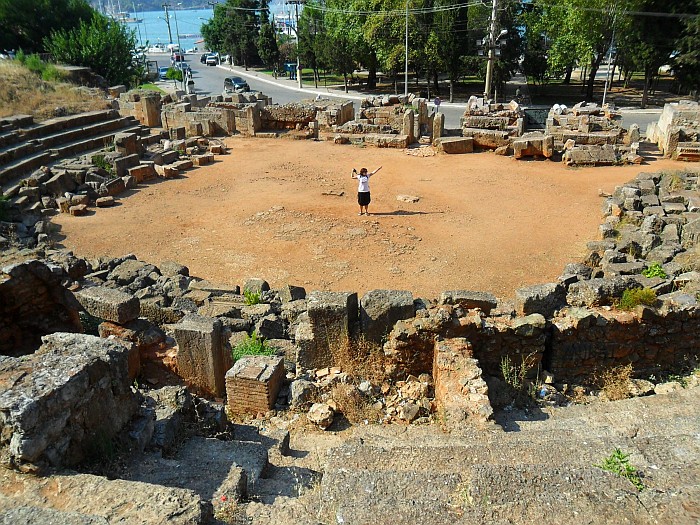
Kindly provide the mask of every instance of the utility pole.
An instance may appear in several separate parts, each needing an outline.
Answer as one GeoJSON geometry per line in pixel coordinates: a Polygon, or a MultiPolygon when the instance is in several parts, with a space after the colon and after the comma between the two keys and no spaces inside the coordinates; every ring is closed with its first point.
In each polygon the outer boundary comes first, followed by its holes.
{"type": "Polygon", "coordinates": [[[170,24],[169,17],[168,8],[171,6],[168,4],[162,4],[163,9],[164,7],[165,13],[165,20],[167,25],[169,37],[169,43],[171,44],[173,43],[170,24]]]}
{"type": "Polygon", "coordinates": [[[299,33],[298,29],[299,25],[299,15],[298,8],[299,4],[303,4],[306,0],[287,0],[286,4],[291,4],[295,5],[295,19],[296,21],[294,29],[295,34],[297,42],[297,81],[299,89],[303,89],[302,80],[302,74],[300,58],[299,49],[299,33]]]}
{"type": "Polygon", "coordinates": [[[492,86],[493,72],[495,57],[496,34],[497,26],[497,20],[498,0],[493,0],[492,6],[491,21],[488,39],[488,57],[484,98],[488,100],[491,96],[492,86]]]}

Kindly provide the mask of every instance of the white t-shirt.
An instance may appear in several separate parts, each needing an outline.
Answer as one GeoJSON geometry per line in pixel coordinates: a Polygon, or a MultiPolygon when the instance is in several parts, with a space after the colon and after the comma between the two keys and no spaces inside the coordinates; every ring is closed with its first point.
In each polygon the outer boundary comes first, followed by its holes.
{"type": "Polygon", "coordinates": [[[371,175],[369,173],[365,175],[358,175],[358,192],[368,192],[370,191],[369,184],[369,179],[371,175]]]}

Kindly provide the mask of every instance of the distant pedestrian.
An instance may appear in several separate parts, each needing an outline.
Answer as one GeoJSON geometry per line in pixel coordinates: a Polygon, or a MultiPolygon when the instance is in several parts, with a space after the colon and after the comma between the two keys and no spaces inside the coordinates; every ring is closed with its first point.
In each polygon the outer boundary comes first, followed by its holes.
{"type": "Polygon", "coordinates": [[[383,166],[380,166],[372,172],[368,172],[367,168],[361,168],[359,173],[353,167],[351,178],[358,180],[358,202],[360,210],[359,215],[364,215],[363,214],[369,215],[368,209],[371,199],[369,184],[369,178],[377,173],[383,166]]]}

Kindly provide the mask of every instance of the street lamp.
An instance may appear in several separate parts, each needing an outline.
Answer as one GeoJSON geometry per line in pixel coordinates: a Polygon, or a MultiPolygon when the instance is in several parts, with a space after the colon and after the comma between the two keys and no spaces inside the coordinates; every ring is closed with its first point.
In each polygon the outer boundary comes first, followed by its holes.
{"type": "Polygon", "coordinates": [[[171,6],[168,4],[162,4],[163,9],[164,8],[165,12],[165,16],[164,20],[165,20],[167,25],[169,37],[169,43],[171,44],[173,43],[170,24],[169,18],[168,9],[171,6]]]}
{"type": "Polygon", "coordinates": [[[176,32],[178,47],[179,53],[184,54],[180,44],[180,37],[177,18],[177,7],[182,5],[182,3],[177,3],[173,11],[174,11],[175,22],[176,26],[176,32]]]}
{"type": "Polygon", "coordinates": [[[406,98],[408,95],[408,14],[409,0],[406,0],[405,23],[405,87],[404,94],[406,98]]]}

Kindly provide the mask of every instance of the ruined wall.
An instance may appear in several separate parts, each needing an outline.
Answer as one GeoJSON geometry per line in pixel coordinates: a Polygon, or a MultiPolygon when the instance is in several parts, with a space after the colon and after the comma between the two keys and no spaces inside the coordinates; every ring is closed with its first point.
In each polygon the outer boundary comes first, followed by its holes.
{"type": "Polygon", "coordinates": [[[162,99],[160,93],[149,91],[140,91],[136,90],[120,94],[118,101],[119,112],[122,116],[133,116],[142,124],[149,127],[161,127],[162,123],[161,116],[161,109],[164,103],[169,102],[169,97],[162,99]]]}
{"type": "Polygon", "coordinates": [[[223,108],[213,106],[209,106],[193,111],[191,103],[185,102],[181,103],[168,105],[163,107],[162,114],[162,126],[168,128],[185,128],[187,136],[215,136],[228,135],[236,131],[235,117],[234,113],[223,108]]]}
{"type": "Polygon", "coordinates": [[[55,272],[43,262],[34,260],[6,267],[0,271],[0,355],[11,355],[16,356],[33,352],[40,344],[41,336],[58,331],[71,332],[82,332],[82,328],[78,315],[79,305],[73,295],[61,285],[61,272],[55,272]]]}
{"type": "Polygon", "coordinates": [[[128,348],[118,343],[82,334],[55,333],[44,337],[42,346],[34,354],[17,358],[0,358],[0,385],[11,385],[0,393],[0,458],[4,464],[19,467],[27,463],[39,466],[65,467],[75,465],[88,457],[94,459],[105,453],[115,435],[134,415],[138,406],[136,395],[131,391],[127,370],[128,348]]]}
{"type": "Polygon", "coordinates": [[[296,129],[299,127],[308,127],[310,123],[316,120],[317,109],[314,105],[301,103],[289,103],[291,104],[268,106],[260,110],[261,128],[265,130],[288,129],[296,129]]]}
{"type": "Polygon", "coordinates": [[[656,143],[665,156],[680,160],[700,160],[700,106],[697,102],[689,101],[682,101],[678,103],[666,104],[658,122],[650,124],[647,133],[647,138],[651,141],[656,143]]]}

